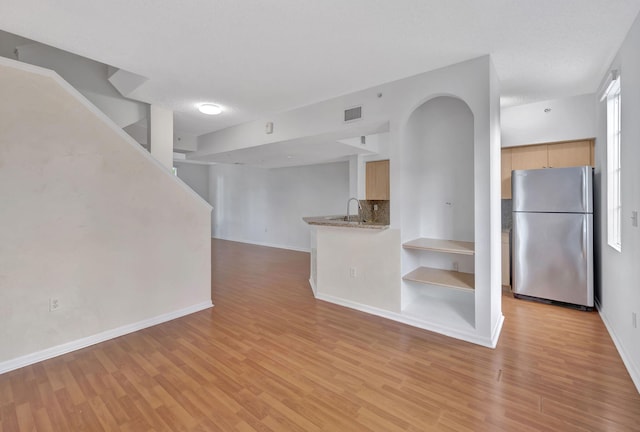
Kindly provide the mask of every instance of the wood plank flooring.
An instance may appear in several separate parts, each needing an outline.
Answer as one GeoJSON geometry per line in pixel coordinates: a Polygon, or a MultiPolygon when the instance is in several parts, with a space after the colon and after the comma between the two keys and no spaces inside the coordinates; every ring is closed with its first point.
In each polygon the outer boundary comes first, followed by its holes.
{"type": "Polygon", "coordinates": [[[313,299],[308,283],[309,254],[216,240],[212,241],[214,308],[8,373],[0,375],[0,431],[339,431],[640,431],[640,398],[597,313],[586,313],[504,297],[503,308],[506,319],[498,348],[491,350],[313,299]]]}

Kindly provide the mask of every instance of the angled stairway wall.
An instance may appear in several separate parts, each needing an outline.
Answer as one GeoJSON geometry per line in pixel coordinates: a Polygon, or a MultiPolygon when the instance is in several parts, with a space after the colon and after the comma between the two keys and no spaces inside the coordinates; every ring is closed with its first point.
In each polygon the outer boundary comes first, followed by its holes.
{"type": "Polygon", "coordinates": [[[148,105],[139,101],[128,99],[120,94],[108,79],[109,67],[96,61],[56,48],[36,42],[21,45],[16,48],[17,60],[34,65],[53,70],[81,93],[121,128],[134,124],[148,117],[148,105]]]}
{"type": "Polygon", "coordinates": [[[0,373],[49,357],[211,306],[210,277],[210,206],[188,187],[157,162],[130,137],[54,72],[4,58],[0,58],[0,286],[0,373]],[[58,299],[59,309],[50,312],[50,299],[58,299]]]}

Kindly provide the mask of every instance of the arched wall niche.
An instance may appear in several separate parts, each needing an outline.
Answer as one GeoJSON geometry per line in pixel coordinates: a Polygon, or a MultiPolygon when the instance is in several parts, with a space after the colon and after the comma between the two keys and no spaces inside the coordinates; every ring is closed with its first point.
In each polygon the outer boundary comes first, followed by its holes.
{"type": "Polygon", "coordinates": [[[414,109],[407,119],[402,152],[405,170],[405,184],[409,193],[405,197],[405,208],[403,214],[412,215],[402,224],[409,237],[423,237],[470,241],[474,241],[474,115],[466,102],[457,97],[446,95],[439,95],[427,99],[414,109]]]}

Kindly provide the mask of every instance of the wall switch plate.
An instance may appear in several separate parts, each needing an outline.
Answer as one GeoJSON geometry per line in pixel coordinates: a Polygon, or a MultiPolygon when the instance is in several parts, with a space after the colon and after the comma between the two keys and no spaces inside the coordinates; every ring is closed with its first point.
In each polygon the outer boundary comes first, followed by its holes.
{"type": "Polygon", "coordinates": [[[637,328],[637,314],[634,312],[632,312],[632,324],[633,328],[637,328]]]}
{"type": "Polygon", "coordinates": [[[267,122],[265,126],[265,133],[268,134],[272,134],[273,132],[273,122],[267,122]]]}
{"type": "Polygon", "coordinates": [[[636,211],[632,211],[631,219],[632,221],[632,226],[634,227],[638,227],[638,212],[636,211]]]}
{"type": "Polygon", "coordinates": [[[58,298],[53,297],[49,299],[49,310],[50,312],[58,310],[60,307],[60,302],[58,298]]]}
{"type": "Polygon", "coordinates": [[[351,267],[349,271],[350,277],[352,278],[356,278],[357,276],[357,271],[355,267],[351,267]]]}

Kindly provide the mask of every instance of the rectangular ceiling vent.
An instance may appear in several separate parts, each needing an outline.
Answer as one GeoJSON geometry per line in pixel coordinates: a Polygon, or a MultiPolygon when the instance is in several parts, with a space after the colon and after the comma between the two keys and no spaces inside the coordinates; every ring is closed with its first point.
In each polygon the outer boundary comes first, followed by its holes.
{"type": "Polygon", "coordinates": [[[362,106],[359,106],[355,107],[344,110],[344,122],[349,122],[361,119],[362,117],[362,106]]]}

